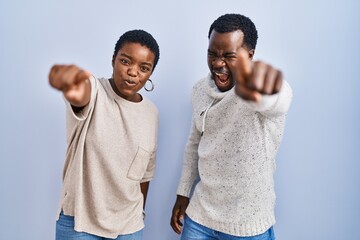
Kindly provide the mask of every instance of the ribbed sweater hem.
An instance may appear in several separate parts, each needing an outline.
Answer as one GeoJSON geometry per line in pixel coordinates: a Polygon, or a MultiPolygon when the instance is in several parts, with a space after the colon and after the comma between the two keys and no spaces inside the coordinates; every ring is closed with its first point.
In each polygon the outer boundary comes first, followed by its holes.
{"type": "Polygon", "coordinates": [[[256,221],[248,222],[237,222],[239,223],[233,222],[229,222],[219,221],[211,219],[205,219],[200,215],[194,209],[188,208],[186,214],[194,221],[204,226],[214,230],[234,236],[245,237],[255,236],[263,233],[267,231],[271,227],[276,223],[274,215],[270,215],[256,221]]]}

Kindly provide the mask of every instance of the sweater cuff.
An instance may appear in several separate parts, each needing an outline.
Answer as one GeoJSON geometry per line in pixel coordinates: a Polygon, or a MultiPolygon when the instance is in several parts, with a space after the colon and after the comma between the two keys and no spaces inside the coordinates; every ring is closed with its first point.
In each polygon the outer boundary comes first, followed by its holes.
{"type": "Polygon", "coordinates": [[[179,184],[176,194],[182,196],[184,196],[190,198],[190,197],[192,190],[192,185],[188,184],[179,184]]]}

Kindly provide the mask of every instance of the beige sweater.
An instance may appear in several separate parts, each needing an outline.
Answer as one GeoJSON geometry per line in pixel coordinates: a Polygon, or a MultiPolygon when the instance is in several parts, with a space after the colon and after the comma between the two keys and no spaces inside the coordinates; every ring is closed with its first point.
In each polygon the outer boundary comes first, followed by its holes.
{"type": "Polygon", "coordinates": [[[121,234],[128,234],[141,230],[144,226],[142,214],[143,208],[143,196],[140,189],[140,182],[150,181],[154,175],[158,125],[158,111],[154,104],[144,97],[142,101],[138,103],[130,102],[116,95],[107,79],[96,79],[92,77],[90,80],[91,84],[91,101],[80,113],[74,113],[67,102],[67,151],[63,174],[63,185],[58,213],[63,209],[65,215],[75,216],[75,231],[85,232],[108,238],[114,238],[121,234]]]}
{"type": "Polygon", "coordinates": [[[182,174],[178,188],[177,194],[190,197],[192,188],[196,185],[195,189],[186,212],[191,219],[209,228],[236,236],[253,236],[263,233],[275,223],[274,209],[275,205],[275,196],[273,176],[275,169],[275,157],[280,144],[284,128],[286,115],[292,99],[292,92],[288,83],[284,82],[280,93],[270,96],[264,96],[261,102],[257,104],[245,101],[236,95],[234,89],[220,93],[209,75],[194,86],[192,98],[193,110],[193,122],[190,135],[186,147],[182,174]]]}

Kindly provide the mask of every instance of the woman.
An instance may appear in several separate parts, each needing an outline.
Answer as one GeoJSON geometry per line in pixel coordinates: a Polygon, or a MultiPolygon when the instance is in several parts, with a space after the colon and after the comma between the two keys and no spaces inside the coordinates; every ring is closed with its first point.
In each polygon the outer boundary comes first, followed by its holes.
{"type": "Polygon", "coordinates": [[[56,228],[56,240],[69,239],[142,239],[142,230],[144,226],[143,214],[149,183],[153,176],[155,168],[155,160],[157,143],[158,113],[156,106],[137,92],[144,87],[150,91],[154,89],[150,77],[159,59],[159,47],[155,39],[148,33],[142,30],[133,30],[125,33],[121,36],[116,44],[112,60],[113,72],[113,77],[109,79],[97,79],[87,72],[74,65],[54,65],[49,74],[49,81],[51,86],[61,91],[67,104],[67,151],[63,174],[63,184],[56,228]]]}

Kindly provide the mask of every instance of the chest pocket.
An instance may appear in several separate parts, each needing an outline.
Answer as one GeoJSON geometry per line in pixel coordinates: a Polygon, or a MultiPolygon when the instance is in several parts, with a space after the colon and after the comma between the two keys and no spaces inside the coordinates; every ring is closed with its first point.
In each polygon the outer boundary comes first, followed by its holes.
{"type": "Polygon", "coordinates": [[[144,149],[140,147],[139,146],[132,162],[128,171],[127,176],[128,178],[136,181],[140,181],[143,177],[146,171],[151,155],[149,152],[144,149]]]}

